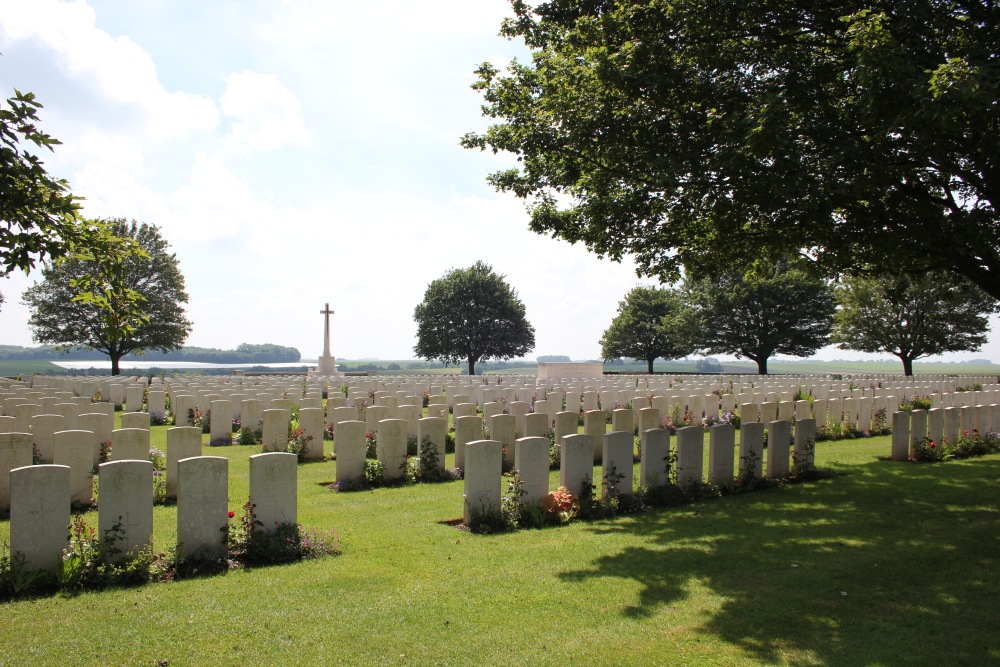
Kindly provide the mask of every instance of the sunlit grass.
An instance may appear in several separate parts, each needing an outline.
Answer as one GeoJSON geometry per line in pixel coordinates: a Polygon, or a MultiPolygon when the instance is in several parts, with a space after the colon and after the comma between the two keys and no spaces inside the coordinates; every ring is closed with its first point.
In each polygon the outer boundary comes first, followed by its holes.
{"type": "MultiPolygon", "coordinates": [[[[1,606],[0,664],[22,665],[205,664],[460,664],[559,665],[589,664],[806,665],[989,664],[1000,659],[1000,579],[1000,457],[922,466],[876,460],[889,452],[889,437],[817,443],[817,464],[845,473],[837,478],[603,521],[490,536],[474,536],[445,523],[462,515],[462,482],[336,494],[321,485],[334,479],[335,462],[299,465],[299,520],[306,528],[339,530],[343,556],[138,588],[7,603],[1,606]]],[[[230,459],[230,509],[238,509],[248,496],[248,460],[255,447],[204,447],[202,452],[230,459]]],[[[175,538],[175,507],[160,507],[154,513],[156,548],[167,548],[175,538]]],[[[166,427],[153,428],[152,442],[164,449],[166,427]]],[[[0,522],[0,541],[7,538],[8,522],[0,522]]]]}

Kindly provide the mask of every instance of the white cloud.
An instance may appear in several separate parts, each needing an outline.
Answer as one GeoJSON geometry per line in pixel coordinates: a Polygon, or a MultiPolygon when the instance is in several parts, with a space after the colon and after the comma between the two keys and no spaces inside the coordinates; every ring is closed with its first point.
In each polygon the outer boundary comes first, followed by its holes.
{"type": "Polygon", "coordinates": [[[218,112],[213,101],[206,96],[181,92],[167,92],[159,80],[154,62],[150,55],[127,36],[115,37],[96,27],[94,10],[83,0],[64,2],[56,0],[3,0],[0,4],[0,30],[5,48],[18,41],[30,41],[39,43],[56,54],[59,66],[67,77],[84,84],[93,92],[114,105],[133,108],[148,132],[165,139],[186,135],[190,131],[211,131],[218,124],[218,112]]]}
{"type": "Polygon", "coordinates": [[[289,145],[305,146],[309,137],[301,115],[301,105],[296,96],[281,83],[275,75],[246,71],[228,75],[226,89],[220,100],[220,108],[224,114],[237,119],[226,140],[240,147],[255,150],[267,150],[289,145]]]}

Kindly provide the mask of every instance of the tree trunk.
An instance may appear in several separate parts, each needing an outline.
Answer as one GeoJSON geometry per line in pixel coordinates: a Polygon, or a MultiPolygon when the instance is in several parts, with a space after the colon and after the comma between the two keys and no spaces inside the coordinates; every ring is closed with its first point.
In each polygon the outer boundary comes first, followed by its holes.
{"type": "Polygon", "coordinates": [[[110,354],[111,364],[111,375],[114,376],[120,375],[120,368],[119,364],[120,360],[123,354],[119,353],[114,354],[110,354]]]}
{"type": "Polygon", "coordinates": [[[653,358],[649,358],[647,359],[648,367],[648,372],[649,374],[653,374],[654,370],[654,365],[655,357],[653,358]]]}
{"type": "Polygon", "coordinates": [[[765,357],[754,361],[756,361],[758,366],[758,375],[767,375],[768,371],[767,370],[767,362],[769,358],[765,357]]]}
{"type": "Polygon", "coordinates": [[[475,376],[475,365],[476,359],[473,357],[468,357],[468,366],[469,376],[475,376]]]}
{"type": "Polygon", "coordinates": [[[912,366],[913,362],[913,359],[907,356],[903,355],[896,355],[902,360],[904,371],[904,376],[912,376],[913,374],[912,366]]]}

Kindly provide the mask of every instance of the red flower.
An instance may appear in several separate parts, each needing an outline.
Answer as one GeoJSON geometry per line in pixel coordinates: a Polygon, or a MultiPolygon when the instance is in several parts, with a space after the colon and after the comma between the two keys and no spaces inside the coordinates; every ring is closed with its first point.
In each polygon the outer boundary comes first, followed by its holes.
{"type": "Polygon", "coordinates": [[[233,511],[229,511],[227,514],[228,518],[233,518],[235,517],[235,513],[233,511]]]}
{"type": "Polygon", "coordinates": [[[933,441],[929,443],[930,448],[936,448],[936,444],[933,441]]]}

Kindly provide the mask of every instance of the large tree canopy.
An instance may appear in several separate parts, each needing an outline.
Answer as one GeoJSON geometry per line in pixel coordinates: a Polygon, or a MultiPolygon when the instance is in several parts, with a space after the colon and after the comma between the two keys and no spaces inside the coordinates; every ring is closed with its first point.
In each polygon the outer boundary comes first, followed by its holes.
{"type": "Polygon", "coordinates": [[[767,360],[776,353],[802,357],[812,354],[826,344],[830,332],[835,305],[832,289],[822,280],[784,262],[779,262],[773,267],[764,270],[758,265],[755,272],[747,274],[731,271],[716,278],[686,281],[687,299],[696,312],[699,345],[708,353],[727,353],[756,361],[759,374],[767,374],[767,360]]]}
{"type": "Polygon", "coordinates": [[[534,54],[531,64],[512,63],[506,73],[484,63],[475,86],[485,97],[484,114],[499,121],[483,133],[465,135],[464,146],[515,153],[521,165],[489,176],[494,186],[530,201],[532,230],[583,243],[596,253],[617,259],[633,253],[642,273],[674,278],[682,266],[699,275],[723,272],[737,262],[747,265],[762,254],[803,253],[829,271],[943,269],[964,275],[1000,299],[1000,69],[1000,5],[990,2],[854,0],[736,3],[713,0],[553,0],[534,7],[512,0],[515,17],[505,22],[501,34],[523,39],[534,54]]]}
{"type": "Polygon", "coordinates": [[[431,281],[425,293],[423,302],[415,307],[414,318],[418,326],[415,353],[425,359],[438,359],[447,363],[467,362],[469,375],[474,375],[476,362],[489,358],[506,359],[523,356],[532,350],[535,344],[534,329],[526,318],[524,305],[502,276],[495,273],[489,265],[480,261],[466,269],[452,269],[444,277],[431,281]]]}
{"type": "Polygon", "coordinates": [[[6,275],[15,269],[30,270],[38,259],[62,257],[66,255],[87,231],[86,225],[80,224],[76,216],[78,206],[65,181],[48,176],[41,160],[30,150],[39,148],[50,149],[61,142],[37,129],[37,110],[41,107],[32,94],[15,90],[15,95],[7,100],[6,107],[0,105],[0,275],[6,275]]]}
{"type": "Polygon", "coordinates": [[[872,353],[887,352],[899,357],[908,376],[913,374],[912,364],[915,359],[946,352],[975,351],[987,342],[989,328],[988,315],[997,310],[997,301],[967,280],[952,275],[929,274],[920,277],[886,276],[876,278],[846,277],[836,289],[839,305],[831,338],[840,348],[872,353]]]}
{"type": "Polygon", "coordinates": [[[649,374],[653,372],[653,365],[656,358],[676,359],[693,352],[695,348],[686,325],[690,320],[684,316],[687,308],[680,293],[674,290],[639,285],[632,289],[619,304],[618,313],[600,339],[603,360],[608,361],[620,357],[628,357],[646,360],[649,374]]]}
{"type": "Polygon", "coordinates": [[[32,311],[29,323],[36,341],[66,348],[82,347],[101,351],[111,358],[113,375],[119,374],[119,360],[126,354],[154,350],[169,351],[180,347],[191,330],[191,323],[185,316],[182,305],[189,300],[175,254],[168,253],[169,247],[155,226],[114,219],[109,221],[97,221],[96,227],[103,232],[91,238],[89,251],[58,262],[47,262],[42,269],[43,280],[24,292],[23,301],[32,311]]]}

